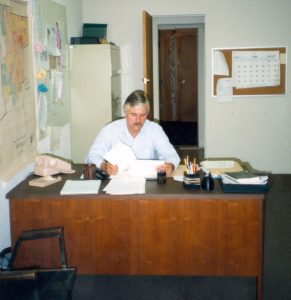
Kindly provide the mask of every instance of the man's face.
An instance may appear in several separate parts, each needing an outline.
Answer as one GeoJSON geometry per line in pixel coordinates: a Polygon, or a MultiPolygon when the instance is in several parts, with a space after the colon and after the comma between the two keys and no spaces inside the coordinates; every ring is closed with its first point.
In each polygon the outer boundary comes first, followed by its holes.
{"type": "Polygon", "coordinates": [[[125,114],[128,129],[130,133],[134,136],[136,136],[142,127],[143,126],[148,114],[148,109],[147,105],[140,104],[142,105],[132,106],[134,107],[129,106],[125,114]]]}

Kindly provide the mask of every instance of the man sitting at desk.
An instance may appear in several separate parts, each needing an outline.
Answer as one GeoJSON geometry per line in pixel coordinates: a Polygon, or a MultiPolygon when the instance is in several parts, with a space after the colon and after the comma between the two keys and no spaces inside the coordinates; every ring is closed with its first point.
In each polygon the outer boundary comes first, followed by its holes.
{"type": "Polygon", "coordinates": [[[136,90],[129,95],[126,100],[123,107],[125,115],[125,118],[117,120],[105,125],[96,138],[86,158],[86,163],[93,163],[110,175],[116,175],[118,172],[118,166],[111,164],[103,159],[104,155],[114,146],[118,143],[121,142],[131,147],[137,158],[138,159],[160,159],[166,162],[157,167],[157,171],[166,171],[167,176],[169,177],[178,165],[180,161],[179,156],[160,125],[147,119],[150,108],[149,102],[142,90],[136,90]]]}

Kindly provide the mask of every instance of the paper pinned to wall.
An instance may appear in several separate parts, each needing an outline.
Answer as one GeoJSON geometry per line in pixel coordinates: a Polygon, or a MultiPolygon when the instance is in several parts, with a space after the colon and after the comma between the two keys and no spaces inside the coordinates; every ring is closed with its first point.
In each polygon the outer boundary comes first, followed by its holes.
{"type": "Polygon", "coordinates": [[[220,102],[228,102],[233,100],[233,83],[232,78],[220,78],[217,82],[217,100],[220,102]]]}
{"type": "Polygon", "coordinates": [[[218,75],[229,76],[229,69],[224,55],[222,51],[216,50],[214,50],[213,53],[213,73],[214,75],[218,75]]]}

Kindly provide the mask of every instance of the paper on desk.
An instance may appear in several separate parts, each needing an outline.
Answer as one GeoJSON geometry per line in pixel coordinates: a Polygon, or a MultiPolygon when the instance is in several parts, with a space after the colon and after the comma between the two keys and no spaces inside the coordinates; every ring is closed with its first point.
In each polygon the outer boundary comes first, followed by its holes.
{"type": "Polygon", "coordinates": [[[116,195],[133,194],[144,194],[145,192],[145,182],[146,182],[145,178],[141,177],[136,177],[122,176],[118,177],[119,176],[112,178],[105,188],[102,190],[104,191],[108,194],[116,195]]]}
{"type": "Polygon", "coordinates": [[[205,160],[207,161],[203,161],[200,163],[203,170],[211,172],[213,176],[220,176],[220,174],[227,172],[232,172],[243,171],[243,169],[239,163],[235,161],[231,160],[205,160]]]}
{"type": "Polygon", "coordinates": [[[100,186],[101,181],[99,180],[66,180],[66,181],[60,193],[62,195],[68,195],[87,194],[97,194],[100,186]]]}
{"type": "Polygon", "coordinates": [[[165,162],[161,160],[135,160],[133,161],[132,161],[128,168],[126,172],[129,176],[136,177],[144,177],[148,179],[156,179],[157,177],[157,172],[156,168],[161,165],[165,162]]]}
{"type": "Polygon", "coordinates": [[[253,184],[258,185],[267,184],[268,182],[268,176],[258,175],[256,175],[250,172],[231,172],[229,173],[221,174],[221,178],[224,184],[253,184]]]}

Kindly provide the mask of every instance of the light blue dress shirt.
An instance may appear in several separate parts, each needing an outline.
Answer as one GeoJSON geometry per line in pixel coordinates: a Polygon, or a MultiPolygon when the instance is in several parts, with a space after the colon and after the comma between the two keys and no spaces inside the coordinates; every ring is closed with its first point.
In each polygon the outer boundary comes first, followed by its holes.
{"type": "Polygon", "coordinates": [[[178,155],[161,126],[154,122],[147,120],[145,122],[139,133],[134,137],[129,133],[125,118],[123,118],[112,122],[104,126],[96,138],[89,151],[88,155],[85,160],[85,163],[94,163],[98,168],[104,160],[103,156],[113,147],[118,143],[121,142],[131,147],[137,158],[138,159],[157,159],[164,160],[165,162],[174,164],[175,168],[179,165],[180,159],[178,155]]]}

